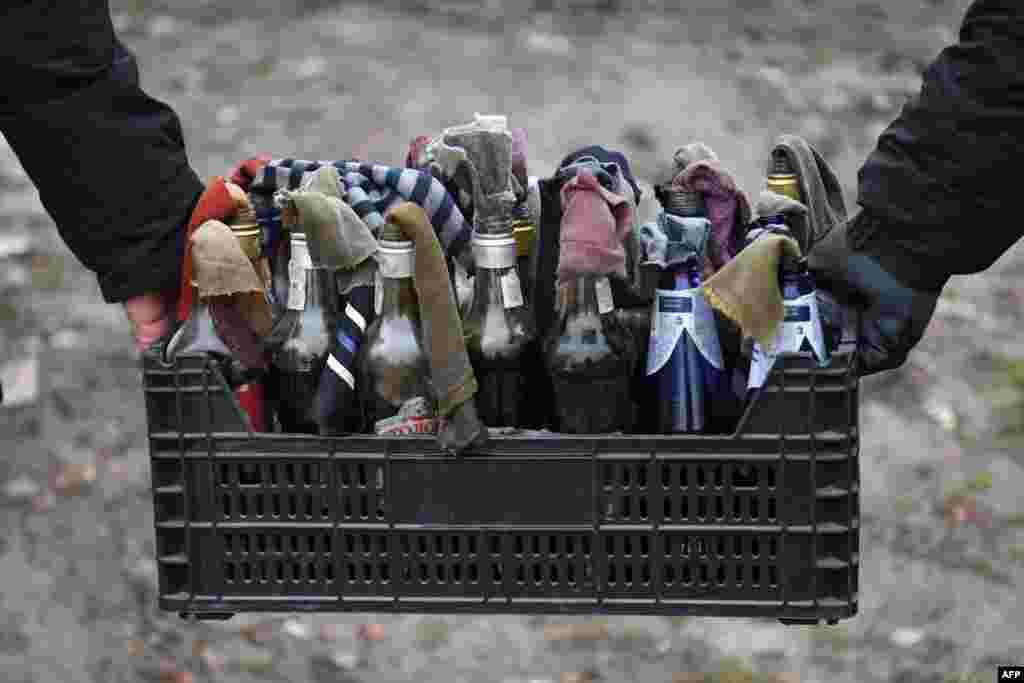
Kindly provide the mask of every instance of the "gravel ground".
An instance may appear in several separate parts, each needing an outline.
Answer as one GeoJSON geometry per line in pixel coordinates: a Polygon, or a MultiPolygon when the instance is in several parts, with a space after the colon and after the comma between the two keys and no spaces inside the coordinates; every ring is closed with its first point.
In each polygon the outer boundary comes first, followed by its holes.
{"type": "MultiPolygon", "coordinates": [[[[1024,345],[1019,336],[1024,310],[1024,268],[1019,244],[985,274],[951,281],[927,337],[904,369],[864,381],[862,421],[862,538],[860,615],[836,627],[786,628],[763,620],[611,618],[597,639],[573,643],[550,642],[543,627],[568,621],[555,618],[350,615],[239,617],[227,623],[191,625],[156,610],[152,506],[140,380],[123,313],[102,303],[94,278],[65,249],[10,149],[0,147],[0,362],[10,405],[0,410],[5,456],[0,462],[0,516],[7,531],[0,540],[0,668],[10,683],[64,681],[496,681],[685,681],[690,671],[724,682],[762,679],[811,681],[988,681],[998,664],[1024,662],[1024,613],[1015,608],[1024,566],[1024,510],[1016,489],[1024,479],[1024,345]]],[[[853,207],[855,173],[882,128],[919,84],[919,71],[953,36],[967,1],[856,3],[840,0],[712,2],[533,2],[509,17],[498,2],[377,2],[373,7],[317,1],[228,5],[201,0],[157,2],[112,2],[122,39],[138,54],[145,88],[181,114],[192,163],[202,178],[223,173],[237,160],[259,152],[319,159],[359,156],[397,165],[410,139],[483,113],[501,112],[530,131],[530,172],[546,176],[573,147],[594,142],[621,148],[648,182],[658,182],[675,147],[697,139],[709,144],[750,194],[760,190],[765,157],[775,134],[792,131],[809,139],[834,164],[853,207]]]]}

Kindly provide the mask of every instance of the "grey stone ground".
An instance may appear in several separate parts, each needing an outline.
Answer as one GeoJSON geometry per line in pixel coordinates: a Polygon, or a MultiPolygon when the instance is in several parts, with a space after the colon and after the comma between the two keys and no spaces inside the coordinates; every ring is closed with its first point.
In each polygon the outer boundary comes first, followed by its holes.
{"type": "MultiPolygon", "coordinates": [[[[928,336],[904,369],[865,382],[863,413],[861,615],[837,628],[797,629],[749,620],[616,618],[607,621],[611,639],[570,648],[545,642],[542,626],[562,619],[515,617],[472,618],[363,615],[303,618],[285,630],[285,615],[194,627],[155,610],[152,517],[141,388],[123,314],[102,302],[95,281],[66,251],[9,148],[0,146],[0,364],[39,357],[38,399],[1,410],[0,509],[0,670],[10,682],[161,681],[161,670],[194,672],[193,680],[517,682],[559,680],[562,673],[592,671],[603,681],[671,681],[673,673],[748,667],[760,673],[799,671],[802,681],[992,681],[997,663],[1024,662],[1024,614],[1018,606],[1024,559],[1021,442],[997,441],[1000,429],[1024,427],[1018,386],[1007,384],[999,359],[1024,359],[1019,332],[1024,311],[1020,245],[986,274],[953,280],[928,336]],[[96,482],[77,496],[45,497],[55,467],[96,464],[96,482]],[[952,486],[974,480],[978,514],[952,529],[943,524],[943,501],[952,486]],[[246,643],[238,634],[241,623],[267,622],[273,637],[265,644],[246,643]],[[355,640],[355,625],[382,623],[385,639],[366,647],[355,640]],[[337,624],[336,642],[318,640],[320,624],[337,624]],[[195,640],[208,641],[208,658],[191,658],[195,640]],[[32,239],[28,254],[15,241],[24,233],[32,239]]],[[[594,2],[563,3],[556,14],[525,13],[502,20],[501,3],[379,3],[375,9],[331,2],[218,4],[207,1],[160,2],[113,2],[122,39],[138,53],[146,90],[173,105],[183,119],[191,161],[202,177],[224,173],[233,162],[260,151],[303,158],[363,157],[398,164],[410,139],[469,119],[474,111],[506,113],[530,132],[530,171],[544,176],[573,147],[595,141],[626,150],[641,177],[655,182],[675,146],[698,139],[712,146],[750,194],[759,191],[765,154],[777,132],[797,132],[826,153],[844,182],[852,205],[855,174],[875,137],[919,84],[918,69],[951,38],[967,2],[694,2],[685,11],[659,12],[667,3],[604,3],[620,10],[595,21],[594,2]]]]}

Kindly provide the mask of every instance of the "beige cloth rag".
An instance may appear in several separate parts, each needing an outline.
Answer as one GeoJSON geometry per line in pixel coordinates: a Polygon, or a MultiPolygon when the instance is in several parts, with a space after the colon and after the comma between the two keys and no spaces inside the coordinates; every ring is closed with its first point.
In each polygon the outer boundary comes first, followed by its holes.
{"type": "Polygon", "coordinates": [[[197,287],[200,300],[206,300],[214,297],[231,296],[237,301],[240,313],[259,337],[265,337],[273,327],[273,313],[269,302],[266,297],[263,281],[246,255],[230,227],[218,220],[209,220],[198,227],[191,236],[195,279],[193,284],[197,287]]]}
{"type": "Polygon", "coordinates": [[[745,337],[754,339],[768,352],[774,351],[778,330],[784,315],[783,297],[779,284],[780,265],[798,260],[801,256],[799,244],[790,237],[772,234],[762,237],[744,249],[704,283],[701,289],[712,307],[737,324],[745,337]]]}

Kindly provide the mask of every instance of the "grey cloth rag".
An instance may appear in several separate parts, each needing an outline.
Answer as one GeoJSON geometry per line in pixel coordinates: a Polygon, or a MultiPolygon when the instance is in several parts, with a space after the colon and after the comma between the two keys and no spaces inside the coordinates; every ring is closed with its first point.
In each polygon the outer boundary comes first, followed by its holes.
{"type": "Polygon", "coordinates": [[[807,213],[804,219],[792,227],[794,237],[800,245],[802,253],[807,254],[812,246],[822,239],[833,229],[846,221],[847,213],[840,184],[834,172],[816,150],[801,137],[793,135],[781,135],[776,140],[773,149],[783,151],[795,169],[800,185],[802,195],[806,201],[807,213]]]}
{"type": "Polygon", "coordinates": [[[306,235],[312,261],[316,266],[352,270],[365,263],[377,251],[377,243],[368,226],[344,200],[345,193],[338,170],[332,166],[320,167],[297,191],[283,190],[278,193],[282,201],[293,205],[306,235]]]}
{"type": "Polygon", "coordinates": [[[677,149],[673,157],[674,170],[672,175],[674,177],[685,170],[691,164],[698,161],[719,161],[719,159],[710,147],[700,142],[696,142],[684,146],[677,149]]]}
{"type": "Polygon", "coordinates": [[[639,231],[639,239],[643,252],[641,268],[662,270],[685,263],[689,258],[696,257],[699,261],[703,261],[711,231],[710,221],[703,221],[701,228],[684,223],[685,219],[661,211],[655,222],[643,224],[639,231]]]}
{"type": "Polygon", "coordinates": [[[764,190],[759,196],[754,207],[754,220],[775,215],[782,215],[788,219],[793,218],[805,219],[808,213],[807,206],[787,196],[764,190]]]}
{"type": "Polygon", "coordinates": [[[514,203],[518,184],[512,171],[512,134],[508,131],[478,122],[446,129],[442,137],[441,143],[435,153],[449,177],[456,177],[457,164],[467,164],[473,184],[474,216],[492,215],[492,209],[500,211],[502,206],[514,203]],[[451,154],[451,160],[456,160],[456,167],[452,168],[451,162],[443,161],[445,153],[451,154]],[[464,158],[456,151],[447,149],[463,150],[464,158]]]}

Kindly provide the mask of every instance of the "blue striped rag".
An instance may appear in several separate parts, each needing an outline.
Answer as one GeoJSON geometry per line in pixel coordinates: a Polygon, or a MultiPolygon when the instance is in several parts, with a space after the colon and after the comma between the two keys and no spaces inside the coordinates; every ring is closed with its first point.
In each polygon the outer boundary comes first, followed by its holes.
{"type": "Polygon", "coordinates": [[[339,317],[336,338],[319,381],[315,405],[318,421],[323,431],[342,431],[347,419],[356,413],[359,405],[356,392],[356,357],[368,326],[372,322],[374,310],[372,286],[359,286],[352,289],[339,317]]]}
{"type": "MultiPolygon", "coordinates": [[[[404,201],[416,203],[425,210],[448,257],[458,262],[471,273],[475,270],[471,248],[472,225],[466,220],[444,185],[429,173],[417,170],[353,161],[307,161],[292,159],[275,159],[270,161],[250,185],[250,192],[268,197],[280,189],[297,190],[318,168],[330,164],[338,169],[347,194],[345,200],[375,234],[385,222],[384,213],[394,205],[404,201]]],[[[271,201],[256,201],[257,219],[264,228],[264,244],[271,244],[280,238],[280,212],[271,201]]]]}

